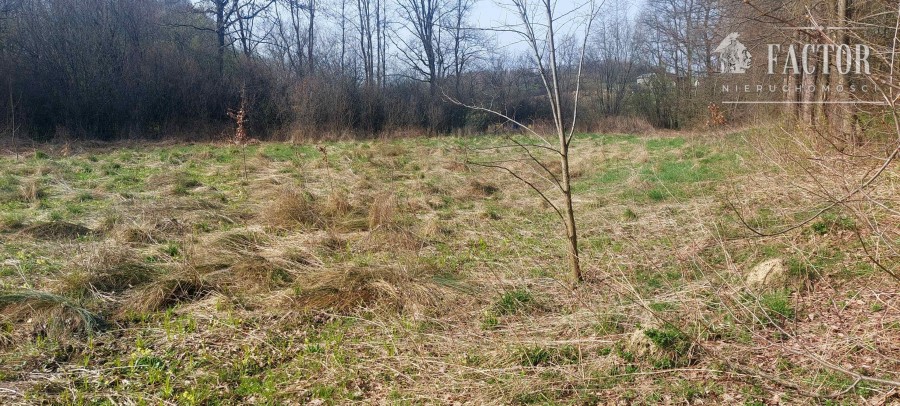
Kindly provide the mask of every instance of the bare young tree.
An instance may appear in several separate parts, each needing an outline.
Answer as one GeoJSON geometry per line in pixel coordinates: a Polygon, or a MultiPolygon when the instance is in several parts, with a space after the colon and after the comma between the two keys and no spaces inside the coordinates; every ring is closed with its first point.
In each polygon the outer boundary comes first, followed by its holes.
{"type": "Polygon", "coordinates": [[[522,128],[531,136],[531,140],[519,140],[512,136],[505,137],[512,144],[491,148],[517,151],[525,156],[515,161],[526,160],[533,163],[536,168],[537,176],[559,194],[559,198],[554,197],[539,184],[508,165],[509,160],[469,160],[470,164],[504,171],[533,189],[556,213],[564,225],[566,236],[568,267],[573,284],[583,281],[579,255],[578,234],[572,195],[572,184],[570,168],[570,148],[574,137],[578,115],[578,101],[586,50],[592,27],[600,9],[597,1],[591,0],[569,13],[558,13],[554,0],[541,0],[535,3],[525,0],[510,0],[507,6],[514,11],[520,23],[499,29],[517,34],[527,46],[534,69],[542,82],[547,102],[552,114],[552,135],[539,132],[539,129],[527,125],[504,113],[488,107],[467,105],[446,95],[452,101],[476,110],[488,112],[522,128]],[[572,19],[583,19],[576,25],[585,29],[577,34],[580,40],[577,66],[564,66],[559,63],[557,27],[564,22],[573,23],[572,19]],[[558,173],[540,159],[540,151],[548,152],[558,159],[558,173]],[[564,69],[573,75],[574,89],[562,89],[564,69]],[[571,95],[571,103],[566,103],[563,97],[571,95]]]}

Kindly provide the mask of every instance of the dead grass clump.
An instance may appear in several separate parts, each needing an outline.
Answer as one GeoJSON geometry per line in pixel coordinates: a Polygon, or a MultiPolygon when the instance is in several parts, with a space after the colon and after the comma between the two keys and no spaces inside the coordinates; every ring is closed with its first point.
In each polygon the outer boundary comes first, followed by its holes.
{"type": "Polygon", "coordinates": [[[335,191],[328,196],[322,208],[322,213],[330,217],[335,217],[347,215],[353,210],[353,208],[346,193],[342,191],[335,191]]]}
{"type": "Polygon", "coordinates": [[[441,168],[453,172],[466,172],[470,169],[464,163],[454,160],[446,160],[441,163],[441,168]]]}
{"type": "Polygon", "coordinates": [[[406,153],[407,148],[397,143],[385,142],[380,143],[376,143],[374,149],[378,156],[393,157],[397,157],[406,153]]]}
{"type": "Polygon", "coordinates": [[[398,227],[393,228],[380,228],[372,231],[366,238],[361,241],[361,248],[366,251],[370,251],[374,252],[381,251],[393,251],[397,250],[406,251],[417,251],[425,246],[425,241],[414,232],[398,227]]]}
{"type": "Polygon", "coordinates": [[[264,212],[260,214],[264,223],[269,226],[279,229],[291,229],[301,226],[318,226],[322,225],[323,221],[322,217],[316,208],[314,195],[307,193],[285,188],[272,198],[270,204],[264,212]]]}
{"type": "Polygon", "coordinates": [[[329,232],[321,242],[320,245],[324,252],[328,254],[340,251],[346,248],[347,244],[347,240],[340,236],[333,233],[329,232]]]}
{"type": "Polygon", "coordinates": [[[223,251],[245,255],[253,255],[260,250],[263,246],[269,242],[269,237],[262,232],[246,229],[229,232],[215,240],[210,246],[217,251],[223,251]]]}
{"type": "Polygon", "coordinates": [[[63,291],[74,294],[83,294],[93,290],[108,293],[118,293],[150,282],[158,274],[157,270],[143,262],[135,251],[127,247],[107,245],[77,259],[78,268],[63,279],[63,291]]]}
{"type": "Polygon", "coordinates": [[[24,216],[20,214],[9,214],[0,216],[0,232],[9,232],[19,230],[25,227],[24,216]]]}
{"type": "Polygon", "coordinates": [[[195,175],[187,172],[166,173],[152,176],[145,182],[151,190],[165,190],[168,195],[183,196],[188,195],[191,191],[203,185],[195,175]]]}
{"type": "Polygon", "coordinates": [[[384,193],[375,197],[369,209],[368,223],[370,231],[382,227],[390,227],[396,224],[399,206],[395,195],[391,193],[384,193]]]}
{"type": "Polygon", "coordinates": [[[439,217],[430,217],[422,222],[419,227],[419,232],[422,237],[428,239],[435,239],[452,234],[452,230],[448,228],[443,227],[439,217]]]}
{"type": "Polygon", "coordinates": [[[632,154],[633,156],[632,162],[635,164],[643,164],[649,162],[650,156],[648,151],[645,146],[639,145],[634,153],[632,154]]]}
{"type": "Polygon", "coordinates": [[[150,283],[149,283],[134,291],[125,299],[119,311],[120,315],[137,314],[142,314],[166,309],[180,303],[199,300],[215,290],[213,286],[195,270],[191,269],[167,275],[150,283]]]}
{"type": "Polygon", "coordinates": [[[329,269],[308,274],[301,282],[302,289],[297,298],[297,305],[306,310],[322,310],[346,312],[365,307],[389,310],[416,315],[437,307],[448,292],[448,288],[435,282],[431,275],[420,269],[390,266],[371,266],[329,269]]]}
{"type": "Polygon", "coordinates": [[[46,190],[41,185],[40,181],[37,179],[31,179],[20,184],[19,189],[21,199],[25,202],[30,203],[35,203],[46,197],[46,190]]]}
{"type": "Polygon", "coordinates": [[[203,276],[212,285],[216,286],[217,290],[228,292],[235,292],[258,293],[285,286],[294,281],[294,275],[289,271],[260,256],[253,256],[244,259],[227,268],[219,270],[203,276]]]}
{"type": "Polygon", "coordinates": [[[272,261],[280,264],[285,263],[300,267],[312,266],[313,267],[318,267],[322,265],[322,261],[311,252],[303,248],[296,247],[292,247],[285,250],[278,258],[273,258],[272,261]]]}
{"type": "Polygon", "coordinates": [[[86,227],[80,225],[59,221],[54,221],[50,222],[36,224],[25,228],[20,232],[35,238],[45,240],[63,240],[95,235],[94,231],[86,227]]]}
{"type": "Polygon", "coordinates": [[[175,235],[180,236],[189,230],[189,226],[175,218],[166,218],[154,222],[153,227],[154,232],[160,235],[172,236],[175,235]]]}
{"type": "Polygon", "coordinates": [[[152,231],[141,227],[124,228],[118,235],[118,239],[124,242],[134,244],[156,244],[159,240],[154,236],[152,231]]]}
{"type": "Polygon", "coordinates": [[[30,325],[35,336],[45,336],[55,338],[64,338],[79,335],[91,335],[102,327],[104,321],[99,316],[76,304],[66,297],[40,291],[27,290],[0,294],[0,318],[15,325],[30,325]]]}
{"type": "Polygon", "coordinates": [[[319,210],[322,216],[322,223],[330,228],[347,232],[366,230],[368,225],[365,211],[357,209],[351,202],[349,197],[344,191],[335,191],[328,196],[322,204],[319,210]]]}
{"type": "Polygon", "coordinates": [[[492,196],[499,192],[499,187],[490,182],[486,182],[474,179],[469,182],[469,186],[468,188],[471,196],[481,197],[483,198],[492,196]]]}
{"type": "Polygon", "coordinates": [[[175,218],[164,218],[150,222],[134,224],[129,227],[123,228],[117,233],[120,240],[126,242],[138,244],[156,244],[167,240],[178,239],[183,237],[191,231],[190,225],[175,218]]]}

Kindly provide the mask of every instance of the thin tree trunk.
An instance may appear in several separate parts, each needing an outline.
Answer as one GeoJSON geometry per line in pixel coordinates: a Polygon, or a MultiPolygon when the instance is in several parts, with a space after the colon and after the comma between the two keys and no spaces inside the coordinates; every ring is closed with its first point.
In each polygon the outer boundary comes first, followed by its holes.
{"type": "Polygon", "coordinates": [[[560,85],[557,68],[552,9],[549,0],[545,0],[546,10],[548,18],[549,53],[553,98],[551,104],[555,105],[554,112],[560,147],[560,160],[562,171],[562,186],[565,203],[564,212],[567,237],[569,269],[574,283],[583,281],[580,265],[577,238],[577,232],[572,201],[568,154],[569,147],[563,121],[560,91],[560,85]]]}
{"type": "Polygon", "coordinates": [[[345,74],[345,64],[346,46],[347,42],[346,37],[346,0],[341,0],[341,45],[340,68],[342,76],[345,74]]]}
{"type": "Polygon", "coordinates": [[[383,38],[382,26],[381,21],[382,17],[381,2],[380,0],[376,0],[375,5],[375,32],[376,36],[375,69],[375,80],[376,84],[380,89],[383,85],[382,78],[381,54],[383,38]]]}
{"type": "Polygon", "coordinates": [[[309,15],[308,38],[308,45],[307,43],[308,51],[307,59],[308,67],[308,72],[311,77],[314,73],[314,44],[315,40],[314,29],[315,12],[316,6],[315,0],[309,0],[309,15]]]}
{"type": "Polygon", "coordinates": [[[17,130],[15,120],[15,107],[13,93],[12,79],[9,80],[9,98],[11,117],[10,115],[11,129],[11,133],[13,145],[13,148],[15,155],[16,162],[19,160],[19,155],[18,140],[16,136],[16,132],[17,130]]]}
{"type": "Polygon", "coordinates": [[[225,41],[225,12],[226,0],[219,0],[216,4],[216,29],[218,50],[217,55],[217,61],[220,79],[224,76],[224,63],[225,41]]]}

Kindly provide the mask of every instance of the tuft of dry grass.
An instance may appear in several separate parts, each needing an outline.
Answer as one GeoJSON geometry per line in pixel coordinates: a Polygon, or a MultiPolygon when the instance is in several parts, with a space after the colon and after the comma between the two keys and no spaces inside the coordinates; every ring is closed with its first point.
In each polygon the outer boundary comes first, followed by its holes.
{"type": "Polygon", "coordinates": [[[308,274],[299,280],[300,290],[295,304],[308,311],[328,311],[347,312],[364,307],[420,315],[436,308],[445,298],[449,292],[449,288],[436,282],[432,275],[424,268],[392,265],[391,266],[341,267],[326,269],[308,274]]]}
{"type": "Polygon", "coordinates": [[[294,281],[295,275],[288,270],[260,256],[252,256],[243,259],[229,267],[203,275],[203,279],[219,291],[230,292],[257,293],[269,291],[275,288],[283,287],[294,281]]]}
{"type": "Polygon", "coordinates": [[[64,276],[61,291],[73,294],[84,294],[94,290],[106,293],[118,293],[148,283],[158,274],[157,270],[142,262],[137,252],[127,247],[112,245],[104,245],[76,260],[78,264],[77,269],[64,276]]]}
{"type": "Polygon", "coordinates": [[[121,230],[118,234],[118,239],[124,242],[134,244],[153,244],[159,241],[152,231],[141,227],[130,227],[121,230]]]}
{"type": "Polygon", "coordinates": [[[180,303],[197,300],[202,298],[214,291],[214,287],[196,270],[188,268],[174,273],[168,274],[147,284],[131,292],[124,300],[119,309],[119,316],[126,316],[134,314],[143,314],[163,310],[180,303]]]}
{"type": "Polygon", "coordinates": [[[209,243],[210,253],[213,257],[221,259],[221,255],[225,253],[235,253],[243,256],[254,255],[261,249],[263,245],[269,242],[269,238],[266,234],[256,230],[250,229],[240,229],[238,230],[233,230],[219,236],[209,243]]]}
{"type": "Polygon", "coordinates": [[[59,221],[52,221],[50,222],[34,224],[23,229],[21,233],[37,239],[46,240],[63,240],[95,235],[95,231],[81,225],[59,221]]]}
{"type": "Polygon", "coordinates": [[[322,213],[330,217],[337,217],[349,214],[353,209],[346,192],[340,191],[336,191],[329,194],[322,208],[322,213]]]}
{"type": "Polygon", "coordinates": [[[80,335],[91,335],[102,327],[104,322],[101,317],[74,303],[69,298],[46,292],[31,290],[24,290],[0,294],[0,319],[15,325],[30,325],[35,336],[46,336],[59,339],[80,335]]]}
{"type": "Polygon", "coordinates": [[[643,144],[640,144],[637,148],[633,155],[632,159],[632,163],[637,165],[646,163],[650,161],[650,156],[649,152],[643,144]]]}
{"type": "Polygon", "coordinates": [[[320,227],[323,223],[323,219],[316,206],[315,198],[312,194],[299,191],[294,188],[286,187],[279,191],[272,197],[268,206],[264,211],[259,214],[262,221],[266,225],[276,229],[292,229],[303,226],[311,227],[320,227]]]}
{"type": "Polygon", "coordinates": [[[468,187],[469,195],[483,198],[492,196],[499,192],[500,190],[498,186],[490,182],[483,181],[478,179],[472,179],[469,183],[468,187]]]}
{"type": "Polygon", "coordinates": [[[399,144],[395,143],[385,142],[380,143],[376,143],[373,148],[377,156],[392,157],[397,157],[403,155],[407,152],[407,148],[399,144]]]}
{"type": "Polygon", "coordinates": [[[367,229],[367,213],[354,206],[346,192],[342,191],[336,191],[329,194],[322,204],[319,210],[325,223],[329,229],[348,232],[357,231],[362,231],[367,229]]]}
{"type": "Polygon", "coordinates": [[[29,179],[20,184],[19,189],[21,199],[25,202],[34,204],[38,202],[46,196],[46,190],[42,187],[39,179],[29,179]]]}
{"type": "Polygon", "coordinates": [[[396,223],[398,212],[398,202],[396,196],[391,193],[383,193],[374,197],[369,210],[368,221],[369,230],[374,230],[380,227],[391,227],[396,223]]]}
{"type": "Polygon", "coordinates": [[[372,231],[361,241],[359,247],[364,251],[377,252],[412,251],[417,251],[425,245],[425,240],[412,231],[398,226],[389,228],[379,228],[372,231]]]}

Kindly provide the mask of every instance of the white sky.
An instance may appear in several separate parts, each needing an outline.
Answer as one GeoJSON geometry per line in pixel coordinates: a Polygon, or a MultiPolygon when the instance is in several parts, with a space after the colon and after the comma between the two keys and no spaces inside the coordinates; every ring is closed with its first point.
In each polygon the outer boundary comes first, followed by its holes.
{"type": "MultiPolygon", "coordinates": [[[[517,16],[509,11],[509,0],[477,0],[472,15],[472,22],[479,27],[484,28],[496,27],[505,24],[513,24],[518,22],[517,16]]],[[[511,51],[517,51],[524,48],[520,45],[516,45],[520,39],[513,33],[491,33],[497,37],[497,43],[511,51]]],[[[634,16],[639,10],[643,0],[596,0],[603,8],[616,4],[629,4],[630,15],[634,16]]],[[[589,0],[556,0],[556,15],[562,15],[585,3],[589,0]]],[[[537,5],[541,0],[529,0],[537,5]]]]}

